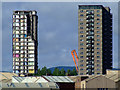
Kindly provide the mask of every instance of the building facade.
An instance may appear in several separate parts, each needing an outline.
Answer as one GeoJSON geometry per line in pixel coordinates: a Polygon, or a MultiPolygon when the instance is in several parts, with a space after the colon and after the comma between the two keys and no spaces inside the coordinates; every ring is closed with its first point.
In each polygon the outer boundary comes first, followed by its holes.
{"type": "Polygon", "coordinates": [[[78,74],[81,75],[93,75],[104,74],[106,73],[106,69],[111,69],[112,67],[112,16],[110,12],[110,8],[108,7],[104,7],[101,5],[79,5],[78,8],[78,51],[79,55],[78,70],[79,68],[78,74]]]}
{"type": "Polygon", "coordinates": [[[13,27],[12,25],[13,32],[12,36],[13,40],[12,44],[13,46],[12,50],[13,54],[13,72],[18,74],[20,76],[25,75],[23,76],[27,75],[31,75],[36,73],[38,68],[37,63],[38,65],[37,58],[37,49],[38,45],[37,34],[37,27],[38,19],[37,12],[35,11],[14,11],[13,14],[13,27]]]}
{"type": "MultiPolygon", "coordinates": [[[[81,82],[81,88],[87,89],[91,88],[95,90],[106,90],[113,89],[114,90],[119,87],[115,86],[117,85],[116,81],[113,80],[109,78],[104,75],[98,75],[96,76],[89,77],[89,78],[82,81],[81,82]]],[[[111,77],[112,77],[112,76],[111,75],[111,77]]],[[[117,78],[117,77],[116,76],[116,78],[117,78]]]]}

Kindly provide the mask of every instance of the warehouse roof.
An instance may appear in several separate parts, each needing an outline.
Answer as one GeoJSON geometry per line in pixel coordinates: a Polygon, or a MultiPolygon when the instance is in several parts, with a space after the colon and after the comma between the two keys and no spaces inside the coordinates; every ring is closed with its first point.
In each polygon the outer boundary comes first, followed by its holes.
{"type": "Polygon", "coordinates": [[[12,76],[17,76],[17,74],[9,72],[0,72],[0,82],[6,82],[4,83],[11,82],[12,78],[12,76]]]}
{"type": "Polygon", "coordinates": [[[117,74],[110,74],[106,75],[99,75],[91,76],[88,78],[84,80],[87,81],[88,81],[96,78],[102,76],[112,80],[115,82],[120,81],[120,76],[117,74]]]}
{"type": "Polygon", "coordinates": [[[69,82],[73,83],[73,81],[69,78],[66,76],[43,76],[44,78],[50,82],[69,82]]]}
{"type": "MultiPolygon", "coordinates": [[[[2,83],[2,88],[59,88],[59,87],[56,83],[50,82],[46,83],[2,83]]],[[[0,85],[0,87],[1,87],[1,86],[0,85]]]]}
{"type": "Polygon", "coordinates": [[[35,76],[29,77],[21,77],[13,76],[12,78],[12,82],[15,83],[37,83],[48,82],[48,81],[44,79],[44,78],[40,76],[36,77],[35,76]]]}

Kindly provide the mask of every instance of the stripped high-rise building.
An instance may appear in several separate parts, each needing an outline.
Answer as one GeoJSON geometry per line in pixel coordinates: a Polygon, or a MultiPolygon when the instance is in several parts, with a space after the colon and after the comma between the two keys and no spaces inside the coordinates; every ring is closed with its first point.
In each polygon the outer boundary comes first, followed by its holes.
{"type": "Polygon", "coordinates": [[[36,73],[37,73],[38,66],[36,65],[38,64],[37,57],[37,52],[38,54],[37,49],[38,45],[37,34],[37,27],[38,19],[37,12],[35,11],[14,11],[13,14],[13,27],[12,25],[13,32],[12,36],[13,42],[12,41],[13,49],[12,48],[13,56],[13,72],[16,73],[20,76],[25,76],[32,75],[36,73]]]}

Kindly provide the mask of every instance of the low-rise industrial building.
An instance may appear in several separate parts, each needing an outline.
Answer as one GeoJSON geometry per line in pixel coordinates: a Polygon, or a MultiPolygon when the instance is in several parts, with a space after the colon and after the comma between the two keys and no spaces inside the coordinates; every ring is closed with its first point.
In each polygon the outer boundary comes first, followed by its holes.
{"type": "Polygon", "coordinates": [[[37,76],[21,77],[17,76],[17,74],[11,73],[0,73],[0,75],[2,78],[0,80],[0,88],[2,88],[2,90],[25,90],[23,89],[27,90],[25,89],[30,90],[74,90],[75,88],[75,82],[71,80],[71,79],[66,76],[37,76]]]}
{"type": "Polygon", "coordinates": [[[0,85],[1,88],[2,86],[2,90],[27,90],[25,89],[30,90],[59,90],[59,88],[57,84],[52,82],[48,83],[50,82],[46,83],[3,83],[1,87],[0,85]]]}
{"type": "Polygon", "coordinates": [[[67,77],[69,76],[43,76],[43,78],[44,78],[49,82],[53,82],[57,84],[59,86],[60,90],[75,90],[75,82],[73,81],[69,78],[67,77]]]}
{"type": "Polygon", "coordinates": [[[75,82],[75,90],[79,90],[81,87],[81,81],[89,77],[87,76],[68,76],[71,80],[75,82]]]}
{"type": "Polygon", "coordinates": [[[81,88],[89,88],[102,89],[115,88],[117,88],[115,89],[120,88],[120,79],[119,70],[107,70],[107,74],[105,75],[100,75],[92,76],[82,81],[81,82],[81,88]]]}

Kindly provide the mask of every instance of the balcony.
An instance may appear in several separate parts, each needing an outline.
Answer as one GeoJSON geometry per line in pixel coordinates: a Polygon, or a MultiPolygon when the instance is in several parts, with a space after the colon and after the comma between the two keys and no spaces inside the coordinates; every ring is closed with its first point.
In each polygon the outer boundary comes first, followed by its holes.
{"type": "Polygon", "coordinates": [[[91,52],[87,52],[87,54],[86,52],[87,56],[93,56],[95,54],[91,52]]]}
{"type": "Polygon", "coordinates": [[[94,65],[87,65],[87,69],[89,69],[94,68],[94,65]]]}
{"type": "Polygon", "coordinates": [[[92,23],[94,23],[94,19],[88,19],[90,20],[86,20],[86,22],[87,24],[92,23]]]}
{"type": "Polygon", "coordinates": [[[91,33],[89,32],[85,34],[88,36],[94,36],[94,33],[91,33]]]}
{"type": "Polygon", "coordinates": [[[94,47],[94,45],[93,44],[92,44],[85,45],[89,48],[94,47]]]}
{"type": "Polygon", "coordinates": [[[86,59],[88,61],[93,61],[94,60],[94,56],[87,56],[86,59]]]}
{"type": "Polygon", "coordinates": [[[86,31],[94,31],[94,27],[88,27],[87,25],[86,31]]]}
{"type": "Polygon", "coordinates": [[[92,49],[87,49],[87,53],[92,52],[93,54],[94,50],[95,49],[90,50],[92,49]]]}
{"type": "Polygon", "coordinates": [[[86,12],[86,15],[94,15],[94,12],[93,11],[90,11],[86,12]]]}
{"type": "Polygon", "coordinates": [[[90,60],[86,62],[88,67],[89,64],[90,65],[94,64],[93,60],[90,60]]]}
{"type": "Polygon", "coordinates": [[[94,36],[88,36],[85,38],[90,39],[94,39],[94,36]]]}
{"type": "Polygon", "coordinates": [[[85,18],[87,18],[87,20],[92,19],[94,19],[94,16],[93,15],[89,15],[85,18]]]}

